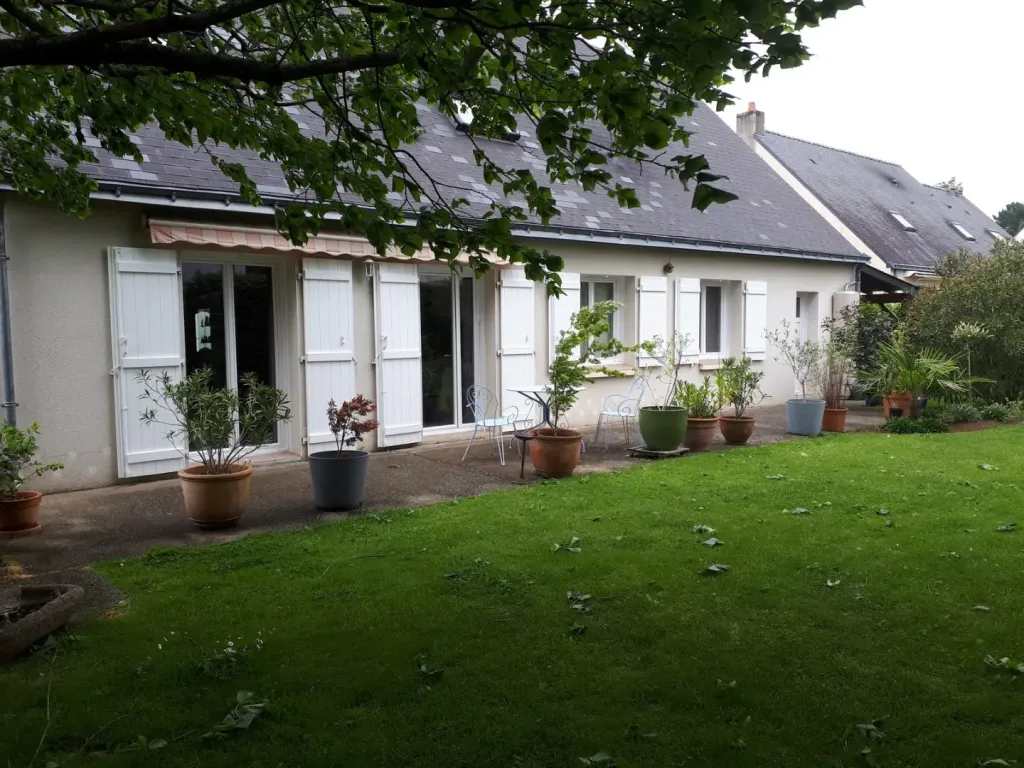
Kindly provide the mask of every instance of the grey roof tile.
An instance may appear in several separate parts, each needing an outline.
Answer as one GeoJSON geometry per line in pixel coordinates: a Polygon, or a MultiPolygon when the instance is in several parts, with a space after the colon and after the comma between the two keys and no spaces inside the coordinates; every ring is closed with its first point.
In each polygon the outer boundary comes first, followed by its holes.
{"type": "MultiPolygon", "coordinates": [[[[714,172],[728,176],[717,184],[739,195],[740,201],[713,207],[702,213],[691,208],[693,192],[651,166],[641,167],[629,160],[613,157],[606,166],[613,178],[634,186],[644,208],[621,209],[601,190],[586,192],[576,183],[565,185],[548,183],[538,143],[524,137],[533,125],[524,120],[520,128],[523,135],[519,142],[474,139],[499,166],[510,168],[532,167],[539,182],[551,186],[561,212],[551,227],[614,235],[624,232],[646,237],[729,246],[766,247],[761,233],[772,231],[771,249],[858,259],[858,253],[777,175],[707,106],[699,103],[690,124],[705,146],[702,150],[673,145],[666,150],[667,155],[704,151],[714,172]],[[743,201],[772,200],[771,207],[746,205],[743,201]],[[598,230],[587,217],[596,213],[599,218],[598,230]]],[[[154,165],[141,169],[100,149],[94,149],[99,162],[87,171],[100,182],[119,183],[131,180],[130,171],[149,175],[134,179],[135,186],[176,190],[178,195],[237,192],[237,185],[215,169],[205,148],[186,147],[166,140],[154,125],[139,129],[140,145],[154,165]]],[[[485,185],[481,169],[471,160],[473,147],[468,137],[454,130],[449,120],[433,108],[416,109],[425,137],[409,149],[440,184],[471,200],[470,213],[482,213],[501,193],[499,186],[485,185]],[[462,191],[473,184],[473,195],[462,191]]],[[[268,201],[297,197],[280,191],[287,188],[279,168],[253,152],[212,145],[209,150],[220,158],[243,164],[268,201]]],[[[595,125],[592,140],[606,144],[608,136],[603,126],[595,125]]],[[[303,119],[312,126],[320,125],[311,115],[303,119]]]]}
{"type": "Polygon", "coordinates": [[[993,220],[964,197],[923,184],[899,165],[772,132],[767,132],[755,138],[792,173],[875,253],[891,267],[905,267],[933,270],[942,256],[962,248],[987,254],[996,240],[991,231],[1008,236],[993,220]],[[917,229],[909,233],[893,218],[890,212],[900,213],[917,229]],[[976,241],[965,240],[951,225],[958,222],[974,235],[976,241]]]}

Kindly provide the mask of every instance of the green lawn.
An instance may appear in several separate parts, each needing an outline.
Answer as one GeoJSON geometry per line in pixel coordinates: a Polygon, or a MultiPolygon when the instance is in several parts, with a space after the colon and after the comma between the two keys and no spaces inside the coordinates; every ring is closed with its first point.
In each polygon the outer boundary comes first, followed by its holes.
{"type": "Polygon", "coordinates": [[[55,657],[42,655],[1,673],[0,766],[28,766],[45,728],[48,686],[51,722],[35,765],[264,766],[581,766],[580,758],[607,751],[623,766],[656,766],[967,766],[992,758],[1024,761],[1024,681],[985,666],[984,657],[1024,656],[1024,531],[997,532],[998,525],[1023,521],[1024,426],[966,434],[931,436],[856,435],[710,454],[642,466],[628,471],[530,487],[413,511],[400,511],[291,534],[256,537],[226,546],[158,551],[140,559],[96,566],[130,597],[120,616],[97,621],[61,641],[55,657]],[[249,730],[206,741],[201,735],[226,714],[239,690],[253,691],[267,706],[249,730]],[[219,675],[200,666],[231,638],[237,648],[250,645],[261,631],[264,646],[219,675]],[[711,551],[690,528],[709,524],[725,545],[711,551]],[[592,615],[569,608],[568,590],[591,594],[592,615]],[[127,750],[139,736],[171,742],[157,751],[127,750]],[[856,726],[882,717],[884,738],[870,740],[856,726]],[[575,536],[582,540],[580,552],[552,551],[575,536]],[[714,561],[732,566],[719,577],[701,573],[714,561]],[[102,760],[74,753],[125,750],[102,760]]]}

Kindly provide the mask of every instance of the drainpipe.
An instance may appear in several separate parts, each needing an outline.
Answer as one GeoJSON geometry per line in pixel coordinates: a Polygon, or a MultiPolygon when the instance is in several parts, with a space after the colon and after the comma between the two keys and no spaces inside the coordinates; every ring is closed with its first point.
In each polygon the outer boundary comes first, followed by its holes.
{"type": "Polygon", "coordinates": [[[4,198],[0,196],[0,354],[2,354],[3,378],[3,401],[0,405],[3,409],[6,422],[14,427],[17,422],[15,392],[11,313],[9,293],[8,264],[9,259],[6,247],[4,198]]]}

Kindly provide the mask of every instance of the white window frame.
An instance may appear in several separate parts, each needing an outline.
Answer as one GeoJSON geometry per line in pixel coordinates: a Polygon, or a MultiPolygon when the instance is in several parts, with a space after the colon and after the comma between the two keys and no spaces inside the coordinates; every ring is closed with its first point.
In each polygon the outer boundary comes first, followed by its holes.
{"type": "Polygon", "coordinates": [[[717,361],[730,356],[728,352],[730,348],[729,329],[728,293],[729,287],[725,281],[709,281],[701,280],[700,330],[700,357],[702,361],[717,361]],[[707,287],[715,287],[720,289],[720,349],[716,352],[707,351],[706,339],[707,321],[707,287]]]}
{"type": "MultiPolygon", "coordinates": [[[[622,304],[622,287],[619,282],[624,282],[625,278],[617,276],[580,275],[580,295],[582,308],[583,286],[587,286],[588,307],[592,307],[594,303],[594,292],[593,288],[595,283],[609,283],[612,287],[612,301],[622,304]]],[[[618,334],[622,321],[621,313],[624,308],[620,306],[609,319],[611,327],[610,337],[622,340],[618,334]]],[[[606,358],[601,358],[601,363],[608,365],[622,364],[624,360],[623,355],[619,354],[606,358]]]]}
{"type": "MultiPolygon", "coordinates": [[[[234,313],[234,266],[271,267],[274,339],[275,387],[287,394],[294,410],[296,402],[291,391],[291,377],[288,363],[291,356],[287,341],[289,330],[286,323],[285,274],[286,270],[282,261],[271,256],[244,252],[225,254],[182,250],[178,252],[179,272],[185,263],[217,264],[222,267],[222,286],[225,318],[226,360],[226,373],[229,384],[233,390],[238,379],[237,360],[237,343],[234,313]]],[[[277,422],[277,441],[263,446],[250,455],[255,456],[291,451],[291,431],[289,422],[277,422]]],[[[184,316],[180,323],[183,344],[195,344],[195,339],[184,339],[184,316]]],[[[179,273],[179,291],[184,307],[184,277],[179,273]]],[[[191,462],[199,462],[199,452],[190,451],[189,456],[191,462]]],[[[182,346],[183,361],[186,347],[182,346]]]]}
{"type": "Polygon", "coordinates": [[[461,271],[453,271],[447,267],[430,265],[426,266],[421,265],[419,269],[420,275],[452,275],[451,293],[453,324],[453,343],[456,354],[454,362],[453,381],[456,406],[455,423],[423,428],[423,435],[437,435],[473,430],[473,421],[464,419],[462,411],[461,399],[464,394],[461,363],[463,352],[463,348],[458,331],[461,321],[460,293],[462,289],[461,279],[474,276],[472,288],[474,375],[476,383],[485,384],[483,311],[483,281],[471,273],[467,274],[461,271]]]}
{"type": "Polygon", "coordinates": [[[956,222],[951,222],[951,224],[956,231],[965,239],[969,241],[976,241],[976,237],[968,230],[962,225],[956,222]]]}
{"type": "Polygon", "coordinates": [[[901,214],[895,211],[890,211],[889,213],[898,224],[907,232],[917,232],[917,227],[910,223],[908,219],[901,214]]]}

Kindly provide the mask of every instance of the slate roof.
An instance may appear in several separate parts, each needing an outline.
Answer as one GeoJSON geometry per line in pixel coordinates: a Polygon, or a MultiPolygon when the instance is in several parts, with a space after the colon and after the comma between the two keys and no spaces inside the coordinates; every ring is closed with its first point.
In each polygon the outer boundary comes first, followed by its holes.
{"type": "MultiPolygon", "coordinates": [[[[641,171],[635,163],[618,159],[607,166],[619,183],[635,186],[642,208],[623,210],[602,192],[586,193],[578,184],[551,186],[561,214],[549,227],[576,234],[649,238],[654,241],[701,245],[760,253],[863,261],[862,257],[752,151],[708,106],[701,104],[686,122],[694,133],[688,149],[680,145],[666,149],[666,156],[689,152],[706,154],[713,172],[731,177],[716,184],[737,193],[741,199],[700,212],[691,208],[692,192],[651,166],[641,171]]],[[[215,168],[205,151],[168,141],[156,127],[149,125],[133,138],[144,158],[141,163],[104,152],[94,139],[87,138],[99,161],[82,168],[106,188],[117,187],[124,192],[220,199],[234,194],[238,187],[215,168]]],[[[491,196],[500,195],[500,188],[484,185],[481,172],[473,160],[473,142],[438,111],[425,105],[417,106],[424,134],[410,150],[434,179],[443,183],[452,197],[469,197],[473,212],[483,212],[491,196]]],[[[519,142],[476,140],[500,166],[512,168],[531,167],[546,182],[544,157],[527,123],[523,123],[519,142]]],[[[293,198],[276,163],[260,159],[256,153],[217,148],[218,156],[244,164],[267,204],[293,198]]],[[[296,111],[296,119],[306,132],[321,130],[317,117],[296,111]]],[[[538,231],[539,224],[530,224],[531,231],[538,231]]]]}
{"type": "Polygon", "coordinates": [[[756,140],[792,173],[875,253],[891,268],[905,268],[933,271],[940,257],[961,248],[987,255],[997,238],[991,232],[1010,237],[1000,226],[965,197],[921,183],[899,165],[772,132],[756,135],[756,140]],[[890,213],[899,213],[917,229],[909,233],[890,213]],[[974,236],[974,241],[967,240],[953,227],[958,223],[974,236]]]}

